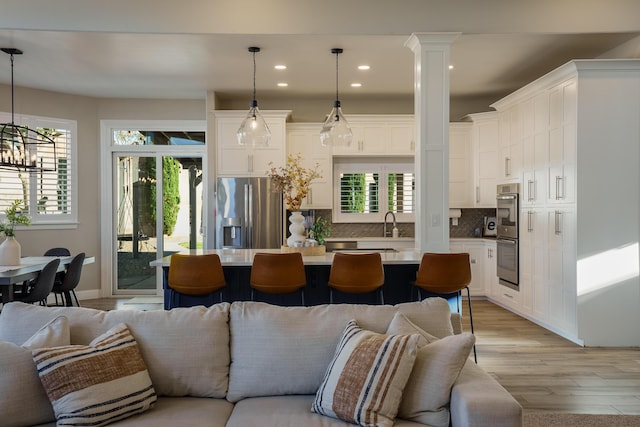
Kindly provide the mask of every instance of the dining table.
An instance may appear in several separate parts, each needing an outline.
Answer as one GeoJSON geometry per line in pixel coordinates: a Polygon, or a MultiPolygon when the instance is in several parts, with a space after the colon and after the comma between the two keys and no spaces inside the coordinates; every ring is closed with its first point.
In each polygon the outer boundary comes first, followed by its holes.
{"type": "MultiPolygon", "coordinates": [[[[20,264],[8,266],[6,265],[0,265],[0,291],[2,294],[2,303],[4,304],[13,301],[14,287],[17,285],[22,285],[23,282],[37,278],[41,270],[52,260],[57,258],[61,260],[57,271],[61,272],[64,271],[73,258],[73,256],[29,256],[20,258],[20,264]]],[[[90,264],[95,262],[95,257],[91,256],[86,256],[83,264],[90,264]]]]}

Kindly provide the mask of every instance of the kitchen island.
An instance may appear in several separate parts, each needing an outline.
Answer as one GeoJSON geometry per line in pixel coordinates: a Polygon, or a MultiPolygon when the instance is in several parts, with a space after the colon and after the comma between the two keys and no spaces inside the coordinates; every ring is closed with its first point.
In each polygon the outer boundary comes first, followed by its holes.
{"type": "MultiPolygon", "coordinates": [[[[385,273],[385,281],[383,289],[386,304],[394,304],[413,301],[417,298],[417,294],[411,282],[415,277],[422,255],[419,251],[412,250],[380,251],[385,273]]],[[[281,249],[209,249],[205,250],[186,250],[179,253],[190,254],[205,254],[214,253],[219,255],[223,268],[227,285],[222,299],[227,302],[246,300],[250,300],[251,292],[249,282],[252,262],[255,253],[280,253],[281,249]]],[[[329,304],[329,290],[327,283],[334,254],[329,252],[323,255],[311,256],[303,256],[307,278],[307,284],[305,290],[305,300],[307,305],[329,304]]],[[[169,294],[167,283],[168,272],[170,261],[170,255],[150,262],[151,266],[162,268],[165,308],[168,308],[169,294]]],[[[260,295],[255,299],[262,301],[283,305],[299,305],[299,295],[260,295]]],[[[375,303],[375,294],[365,295],[340,295],[339,301],[343,302],[366,303],[375,303]]],[[[183,299],[188,303],[196,304],[205,302],[204,298],[193,297],[183,299]]]]}

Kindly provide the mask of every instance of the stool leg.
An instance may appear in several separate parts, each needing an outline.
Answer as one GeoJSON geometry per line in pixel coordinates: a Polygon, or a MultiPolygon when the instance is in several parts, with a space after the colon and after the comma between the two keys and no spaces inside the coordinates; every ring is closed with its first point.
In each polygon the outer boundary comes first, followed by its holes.
{"type": "MultiPolygon", "coordinates": [[[[473,335],[474,333],[474,329],[472,313],[471,301],[470,294],[470,290],[468,286],[466,288],[468,297],[469,313],[471,327],[471,331],[473,335]]],[[[474,360],[477,365],[477,355],[475,343],[473,347],[474,355],[474,360]]]]}

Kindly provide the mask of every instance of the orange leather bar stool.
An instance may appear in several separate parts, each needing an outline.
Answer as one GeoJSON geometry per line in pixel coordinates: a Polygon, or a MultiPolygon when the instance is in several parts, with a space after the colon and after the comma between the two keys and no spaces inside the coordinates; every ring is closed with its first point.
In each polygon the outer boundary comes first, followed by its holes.
{"type": "MultiPolygon", "coordinates": [[[[474,333],[471,301],[469,288],[468,286],[472,280],[469,253],[424,253],[421,259],[421,261],[414,284],[418,289],[418,298],[422,299],[421,289],[431,294],[446,296],[456,295],[456,300],[458,303],[458,313],[462,312],[459,300],[463,288],[467,291],[471,332],[474,333]]],[[[477,356],[474,344],[474,358],[477,364],[477,356]]]]}
{"type": "MultiPolygon", "coordinates": [[[[223,289],[226,285],[225,279],[219,256],[215,254],[192,255],[188,254],[173,254],[171,257],[167,284],[170,290],[170,301],[169,308],[184,306],[181,302],[181,295],[200,297],[210,296],[216,292],[220,291],[220,302],[222,302],[223,293],[223,289]]],[[[212,303],[208,304],[203,305],[212,305],[212,303]]]]}
{"type": "Polygon", "coordinates": [[[364,253],[354,254],[335,252],[332,263],[328,283],[330,290],[330,302],[333,303],[333,291],[335,290],[346,293],[353,294],[361,294],[379,291],[380,304],[384,304],[384,296],[382,287],[384,283],[384,271],[380,254],[376,252],[374,253],[364,253]]]}
{"type": "Polygon", "coordinates": [[[305,305],[304,294],[304,289],[306,285],[306,275],[303,261],[301,253],[295,252],[290,253],[255,253],[250,276],[251,296],[251,300],[254,300],[254,291],[270,294],[277,295],[287,294],[300,291],[301,295],[301,302],[303,306],[305,305]]]}

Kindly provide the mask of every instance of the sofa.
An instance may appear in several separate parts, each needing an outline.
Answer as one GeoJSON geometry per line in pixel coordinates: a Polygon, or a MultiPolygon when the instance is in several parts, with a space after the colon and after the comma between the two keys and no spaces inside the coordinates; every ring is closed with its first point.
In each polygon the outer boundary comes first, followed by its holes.
{"type": "Polygon", "coordinates": [[[369,337],[408,336],[404,342],[415,346],[408,355],[415,358],[395,392],[401,400],[389,415],[395,426],[522,426],[522,407],[503,387],[468,357],[475,338],[462,332],[460,315],[451,312],[446,301],[440,298],[429,298],[422,301],[395,305],[336,304],[305,307],[283,307],[257,302],[237,302],[160,311],[115,310],[105,311],[76,307],[42,307],[16,302],[5,304],[0,314],[0,424],[4,426],[56,425],[56,412],[69,405],[126,389],[131,384],[150,380],[144,408],[111,421],[113,426],[226,426],[230,427],[265,426],[348,426],[362,421],[344,421],[322,411],[319,401],[319,389],[328,390],[329,365],[335,368],[348,323],[369,337]],[[102,390],[101,383],[84,395],[65,394],[59,389],[90,373],[97,365],[102,371],[110,362],[101,359],[90,368],[80,363],[70,366],[71,376],[49,379],[44,362],[56,351],[85,351],[83,357],[93,357],[106,342],[114,343],[114,329],[132,338],[125,340],[136,353],[126,353],[123,363],[139,359],[144,368],[137,368],[118,379],[117,386],[102,390]],[[448,352],[449,342],[465,335],[472,337],[463,339],[458,363],[448,352]],[[422,374],[418,375],[418,359],[425,348],[436,353],[422,358],[422,374]],[[427,346],[418,346],[419,332],[428,340],[427,346]]]}

